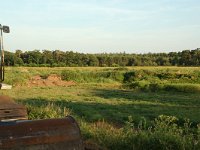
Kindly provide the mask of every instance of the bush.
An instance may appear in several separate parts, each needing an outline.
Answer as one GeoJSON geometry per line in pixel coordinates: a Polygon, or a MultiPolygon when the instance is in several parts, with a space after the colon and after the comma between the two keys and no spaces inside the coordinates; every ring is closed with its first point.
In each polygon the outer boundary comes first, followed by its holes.
{"type": "Polygon", "coordinates": [[[123,82],[124,78],[124,74],[122,72],[116,71],[112,71],[108,72],[108,78],[113,79],[115,81],[123,82]]]}
{"type": "Polygon", "coordinates": [[[70,81],[68,80],[79,81],[81,78],[81,74],[76,71],[70,70],[65,70],[61,72],[61,78],[64,80],[70,81]]]}
{"type": "Polygon", "coordinates": [[[119,64],[115,64],[115,63],[110,66],[112,67],[119,67],[119,64]]]}
{"type": "Polygon", "coordinates": [[[134,71],[130,71],[132,72],[126,72],[124,75],[124,81],[125,83],[130,82],[136,81],[136,72],[134,71]]]}
{"type": "Polygon", "coordinates": [[[149,89],[152,93],[153,92],[159,91],[164,89],[164,84],[155,83],[151,83],[150,85],[149,83],[149,89]]]}

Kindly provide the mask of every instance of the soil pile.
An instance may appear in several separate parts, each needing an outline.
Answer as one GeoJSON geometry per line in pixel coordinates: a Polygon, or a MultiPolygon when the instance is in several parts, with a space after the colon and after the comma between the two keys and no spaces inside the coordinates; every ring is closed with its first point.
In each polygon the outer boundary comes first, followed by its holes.
{"type": "Polygon", "coordinates": [[[63,87],[75,85],[75,82],[71,81],[63,81],[60,76],[59,76],[55,74],[53,74],[49,75],[46,79],[44,79],[40,76],[39,75],[32,77],[28,84],[29,87],[36,86],[42,87],[45,86],[65,86],[63,87]]]}

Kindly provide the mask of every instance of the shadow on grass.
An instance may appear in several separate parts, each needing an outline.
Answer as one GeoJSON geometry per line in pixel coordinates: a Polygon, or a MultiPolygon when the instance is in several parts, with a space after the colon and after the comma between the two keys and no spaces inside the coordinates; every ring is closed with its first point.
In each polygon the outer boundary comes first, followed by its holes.
{"type": "Polygon", "coordinates": [[[200,94],[191,94],[180,92],[147,92],[128,90],[110,89],[95,89],[93,92],[94,95],[102,98],[109,99],[120,99],[132,101],[138,100],[152,102],[157,102],[165,104],[166,103],[182,105],[198,106],[200,107],[200,102],[199,98],[200,94]]]}
{"type": "Polygon", "coordinates": [[[115,105],[99,103],[91,102],[79,102],[63,100],[56,100],[52,101],[45,99],[38,98],[34,99],[29,99],[19,100],[17,101],[26,105],[31,106],[31,108],[38,107],[48,107],[50,103],[54,106],[61,108],[61,109],[68,108],[72,111],[72,115],[76,117],[81,118],[88,122],[93,122],[105,120],[107,122],[112,123],[118,125],[122,125],[128,120],[128,116],[132,116],[134,121],[134,123],[138,124],[141,119],[141,117],[145,117],[147,119],[147,123],[149,123],[157,117],[162,114],[167,115],[176,116],[182,120],[186,117],[191,119],[192,122],[197,121],[199,122],[200,120],[196,118],[192,118],[193,113],[196,113],[196,115],[200,115],[200,112],[195,109],[191,110],[186,108],[182,108],[171,106],[150,105],[148,104],[125,104],[115,105]]]}

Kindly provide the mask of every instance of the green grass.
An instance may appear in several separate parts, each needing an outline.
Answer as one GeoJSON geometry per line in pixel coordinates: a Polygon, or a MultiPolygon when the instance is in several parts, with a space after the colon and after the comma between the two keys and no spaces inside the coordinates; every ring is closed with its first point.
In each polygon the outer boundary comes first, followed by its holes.
{"type": "Polygon", "coordinates": [[[141,117],[147,118],[147,120],[151,120],[162,114],[175,116],[183,120],[185,118],[190,118],[194,122],[200,122],[200,111],[199,109],[200,105],[199,94],[172,93],[161,92],[157,93],[147,92],[141,92],[128,90],[124,90],[116,88],[111,86],[110,88],[99,87],[95,85],[94,86],[90,86],[83,84],[71,87],[41,87],[27,88],[25,87],[15,88],[10,91],[0,91],[4,94],[12,97],[16,100],[32,106],[40,106],[41,104],[48,105],[49,103],[63,107],[70,108],[74,114],[88,121],[92,122],[105,119],[104,120],[111,123],[123,124],[127,119],[128,116],[132,116],[138,123],[141,117]]]}
{"type": "Polygon", "coordinates": [[[113,149],[196,149],[200,148],[200,129],[196,127],[200,122],[200,94],[198,91],[199,72],[197,68],[160,67],[154,68],[149,67],[125,68],[34,68],[22,67],[18,68],[6,68],[6,82],[14,85],[13,90],[0,91],[1,94],[10,96],[18,102],[26,105],[29,113],[29,119],[61,118],[66,115],[70,115],[74,116],[80,125],[84,140],[91,140],[104,148],[113,149]],[[74,86],[68,87],[26,87],[26,83],[32,76],[36,75],[47,76],[52,73],[62,75],[63,79],[70,80],[74,80],[78,83],[74,86]],[[177,79],[177,72],[184,75],[178,79],[176,84],[172,82],[177,79]],[[187,126],[186,118],[190,119],[192,124],[187,126]],[[165,117],[167,116],[173,116],[179,119],[173,120],[173,117],[165,117]],[[148,87],[155,85],[154,90],[148,87]],[[166,115],[163,117],[157,117],[161,115],[166,115]]]}

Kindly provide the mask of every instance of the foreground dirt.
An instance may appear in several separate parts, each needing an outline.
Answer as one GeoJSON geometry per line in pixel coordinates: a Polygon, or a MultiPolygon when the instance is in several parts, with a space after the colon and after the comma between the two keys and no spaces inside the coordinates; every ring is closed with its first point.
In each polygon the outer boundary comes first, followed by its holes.
{"type": "Polygon", "coordinates": [[[28,83],[28,86],[31,87],[35,86],[39,87],[52,86],[64,86],[64,87],[68,86],[72,86],[76,84],[75,82],[71,81],[63,81],[60,76],[59,76],[55,74],[52,74],[50,75],[46,78],[44,79],[40,76],[39,75],[32,77],[28,83]]]}

